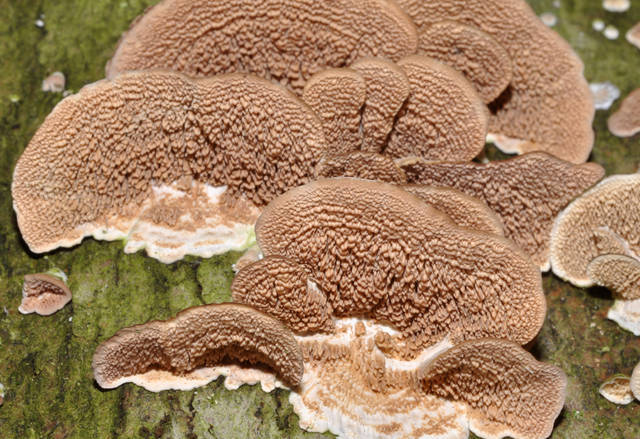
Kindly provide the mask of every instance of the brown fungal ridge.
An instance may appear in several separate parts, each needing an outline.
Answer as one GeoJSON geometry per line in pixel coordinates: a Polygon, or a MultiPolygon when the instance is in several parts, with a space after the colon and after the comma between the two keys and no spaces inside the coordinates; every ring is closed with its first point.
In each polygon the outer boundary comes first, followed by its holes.
{"type": "Polygon", "coordinates": [[[433,24],[423,29],[420,34],[420,46],[419,53],[433,58],[445,63],[463,74],[474,86],[485,103],[489,103],[496,99],[508,85],[512,78],[512,69],[510,56],[495,38],[476,27],[448,20],[444,20],[433,24]]]}
{"type": "Polygon", "coordinates": [[[566,394],[566,376],[558,367],[536,361],[534,357],[518,345],[504,340],[491,339],[469,340],[451,348],[424,365],[419,374],[424,393],[464,402],[471,408],[470,429],[485,438],[510,436],[520,439],[540,439],[548,437],[551,433],[554,421],[562,409],[566,394]]]}
{"type": "Polygon", "coordinates": [[[71,246],[93,232],[92,223],[99,223],[128,209],[133,210],[150,196],[152,182],[169,184],[186,177],[215,186],[227,186],[231,199],[242,200],[261,206],[286,189],[307,181],[326,146],[320,122],[308,106],[282,88],[263,79],[243,74],[232,74],[199,80],[192,80],[180,74],[156,71],[132,73],[120,76],[112,81],[100,81],[84,88],[77,94],[61,101],[43,123],[18,161],[14,173],[12,193],[19,226],[25,240],[34,252],[44,252],[60,246],[71,246]]]}
{"type": "Polygon", "coordinates": [[[607,124],[610,132],[619,137],[630,137],[640,132],[640,87],[630,93],[622,102],[618,110],[609,117],[607,124]]]}
{"type": "MultiPolygon", "coordinates": [[[[489,132],[513,139],[517,139],[507,152],[525,153],[530,151],[543,150],[563,159],[576,163],[581,163],[587,160],[593,144],[594,133],[591,127],[595,111],[587,83],[583,75],[583,64],[568,44],[560,36],[543,24],[524,0],[473,0],[469,1],[449,0],[434,2],[419,0],[398,0],[398,4],[413,20],[421,34],[438,22],[449,20],[477,28],[495,39],[507,52],[512,62],[512,78],[507,89],[492,105],[494,114],[490,117],[489,132]]],[[[430,48],[429,40],[421,37],[418,51],[430,48]]]]}
{"type": "Polygon", "coordinates": [[[23,314],[36,313],[42,315],[50,315],[63,308],[72,299],[72,293],[64,281],[52,275],[45,273],[38,273],[24,275],[24,280],[22,292],[22,302],[18,309],[23,314]]]}
{"type": "Polygon", "coordinates": [[[233,301],[249,305],[276,318],[297,333],[320,332],[330,332],[334,329],[334,325],[326,297],[313,281],[310,270],[302,265],[284,257],[274,256],[268,256],[241,269],[234,278],[231,288],[233,301]]]}
{"type": "Polygon", "coordinates": [[[631,300],[640,299],[640,261],[630,256],[619,254],[604,254],[593,259],[587,266],[587,276],[597,285],[606,287],[620,298],[626,300],[631,300]]]}
{"type": "Polygon", "coordinates": [[[463,75],[452,68],[436,60],[421,55],[414,55],[402,59],[398,63],[409,79],[411,91],[409,96],[396,116],[395,122],[383,152],[387,155],[396,158],[413,155],[433,160],[471,160],[481,151],[485,143],[488,120],[488,111],[476,91],[463,75]]]}
{"type": "Polygon", "coordinates": [[[415,52],[417,45],[416,29],[410,19],[396,4],[382,0],[339,0],[328,2],[320,2],[313,0],[266,0],[257,2],[252,0],[211,1],[203,0],[164,0],[136,19],[121,39],[114,55],[106,67],[107,78],[112,78],[122,71],[165,68],[196,76],[207,76],[238,71],[256,74],[279,83],[300,94],[306,80],[314,74],[328,67],[342,67],[363,56],[380,56],[395,60],[415,52]]]}
{"type": "Polygon", "coordinates": [[[354,177],[363,179],[376,180],[392,183],[401,184],[406,183],[406,176],[403,170],[398,167],[390,157],[372,152],[362,151],[355,151],[353,152],[327,155],[320,160],[315,170],[315,178],[321,178],[344,177],[354,177]]]}
{"type": "Polygon", "coordinates": [[[257,241],[265,256],[276,255],[285,256],[309,267],[319,287],[326,295],[335,316],[368,315],[377,320],[388,322],[402,332],[404,337],[415,340],[415,346],[421,348],[437,342],[449,334],[455,342],[480,337],[507,337],[519,343],[526,343],[536,335],[544,320],[545,304],[539,271],[515,245],[501,237],[457,227],[448,217],[432,208],[418,198],[397,187],[383,183],[349,178],[319,180],[291,190],[275,200],[264,210],[256,225],[257,241]]]}
{"type": "Polygon", "coordinates": [[[593,163],[575,165],[542,152],[525,154],[511,159],[483,164],[468,162],[433,162],[412,158],[399,159],[395,162],[405,171],[409,182],[435,186],[451,187],[484,201],[501,219],[506,237],[511,239],[523,249],[544,272],[549,269],[550,235],[556,216],[567,204],[601,179],[604,174],[602,167],[593,163]]]}
{"type": "Polygon", "coordinates": [[[113,388],[127,382],[128,378],[155,370],[164,370],[175,376],[184,375],[198,368],[215,366],[226,358],[249,363],[262,363],[271,367],[287,384],[295,386],[300,382],[303,372],[302,353],[291,331],[278,321],[251,307],[239,304],[228,303],[198,306],[181,311],[174,318],[164,321],[154,321],[120,330],[112,337],[98,346],[93,357],[92,365],[96,381],[102,388],[113,388]]]}

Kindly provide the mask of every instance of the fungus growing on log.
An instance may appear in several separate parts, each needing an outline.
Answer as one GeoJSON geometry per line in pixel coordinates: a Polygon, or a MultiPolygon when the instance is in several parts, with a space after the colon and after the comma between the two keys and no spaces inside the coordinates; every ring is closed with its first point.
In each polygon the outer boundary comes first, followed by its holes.
{"type": "Polygon", "coordinates": [[[593,259],[587,266],[587,274],[594,284],[608,288],[611,291],[619,298],[625,300],[631,300],[640,299],[640,262],[637,258],[623,254],[604,254],[593,259]]]}
{"type": "Polygon", "coordinates": [[[366,88],[364,79],[356,70],[342,68],[340,69],[328,69],[318,73],[309,79],[304,88],[302,96],[303,101],[311,107],[322,121],[326,141],[330,147],[329,152],[336,153],[355,151],[361,147],[362,137],[360,130],[361,115],[360,111],[365,102],[366,94],[366,88]]]}
{"type": "Polygon", "coordinates": [[[555,274],[577,286],[588,287],[594,284],[587,272],[587,267],[596,257],[610,252],[601,250],[604,244],[608,250],[611,246],[625,247],[617,242],[624,241],[628,249],[635,254],[640,250],[640,230],[637,226],[640,207],[640,174],[616,175],[606,178],[569,204],[560,214],[555,221],[551,235],[550,250],[552,270],[555,274]],[[602,244],[604,230],[610,233],[612,242],[602,244]]]}
{"type": "Polygon", "coordinates": [[[310,0],[269,0],[258,2],[251,0],[163,0],[134,21],[129,29],[122,37],[115,52],[106,69],[107,79],[125,71],[164,68],[199,77],[239,71],[255,74],[280,83],[300,95],[307,79],[327,67],[344,67],[360,57],[377,56],[397,60],[416,51],[417,37],[415,26],[403,11],[394,3],[383,0],[338,0],[329,2],[310,0]]]}
{"type": "Polygon", "coordinates": [[[256,223],[256,237],[263,254],[285,256],[309,267],[318,286],[326,295],[335,316],[367,314],[376,319],[391,323],[419,348],[435,343],[450,333],[454,342],[477,337],[507,337],[524,345],[536,335],[544,320],[545,303],[539,270],[512,242],[498,236],[462,228],[415,196],[395,186],[378,182],[348,178],[319,180],[291,190],[270,203],[256,223]]]}
{"type": "Polygon", "coordinates": [[[616,375],[606,380],[600,387],[598,392],[609,401],[616,404],[625,405],[631,403],[634,399],[634,397],[630,387],[630,379],[628,376],[620,375],[616,375]]]}
{"type": "Polygon", "coordinates": [[[417,26],[420,39],[418,51],[433,50],[428,38],[421,37],[432,26],[442,21],[449,20],[477,28],[495,39],[510,56],[512,67],[512,78],[506,90],[491,104],[492,114],[489,127],[497,146],[506,152],[524,153],[539,150],[545,151],[565,160],[577,163],[586,161],[592,148],[594,135],[591,127],[595,111],[587,83],[583,76],[583,64],[571,48],[560,36],[543,24],[524,0],[475,0],[464,2],[457,0],[448,0],[433,2],[418,0],[398,0],[398,4],[412,19],[417,26]]]}
{"type": "Polygon", "coordinates": [[[609,117],[607,124],[609,131],[613,134],[619,137],[631,137],[640,131],[640,88],[630,93],[622,102],[619,109],[609,117]]]}
{"type": "Polygon", "coordinates": [[[53,275],[49,273],[38,273],[24,275],[24,280],[22,292],[22,301],[18,309],[23,314],[35,313],[45,316],[50,315],[63,308],[72,298],[72,294],[65,282],[64,277],[53,275]]]}
{"type": "Polygon", "coordinates": [[[311,271],[306,267],[286,258],[277,256],[269,256],[244,267],[238,272],[233,281],[231,288],[234,302],[244,303],[272,316],[282,322],[297,333],[318,332],[330,332],[334,327],[325,295],[315,284],[311,276],[311,271]]]}
{"type": "Polygon", "coordinates": [[[631,28],[629,30],[626,34],[626,38],[628,42],[640,49],[640,22],[638,22],[631,28]]]}
{"type": "Polygon", "coordinates": [[[453,347],[426,364],[420,372],[423,392],[463,402],[469,406],[470,430],[484,438],[501,438],[507,436],[526,439],[541,439],[550,436],[554,423],[564,404],[567,382],[565,374],[557,367],[536,361],[532,355],[515,344],[504,340],[485,339],[468,341],[453,347]]]}
{"type": "Polygon", "coordinates": [[[383,149],[388,135],[392,129],[396,115],[410,94],[411,89],[409,81],[403,69],[393,62],[379,58],[364,58],[350,65],[351,68],[359,72],[365,80],[366,88],[366,99],[362,114],[361,120],[363,135],[361,151],[379,152],[383,149]]]}
{"type": "Polygon", "coordinates": [[[549,270],[549,237],[555,217],[568,203],[602,178],[604,174],[602,167],[594,163],[575,165],[544,153],[530,153],[512,159],[481,164],[469,162],[430,162],[412,158],[402,159],[395,162],[405,171],[409,182],[438,186],[451,187],[484,201],[501,219],[506,237],[511,239],[521,247],[543,271],[549,270]]]}
{"type": "Polygon", "coordinates": [[[495,38],[476,27],[453,21],[448,20],[435,23],[423,29],[420,35],[421,42],[420,53],[445,63],[463,74],[472,83],[484,102],[488,104],[497,98],[505,89],[512,80],[512,71],[511,60],[508,53],[495,38]]]}
{"type": "Polygon", "coordinates": [[[253,238],[252,227],[263,205],[287,189],[309,180],[317,161],[326,149],[321,123],[308,106],[284,89],[263,79],[243,74],[231,74],[200,80],[192,80],[176,73],[162,72],[139,72],[120,76],[112,81],[100,81],[61,101],[43,123],[18,161],[13,177],[12,194],[19,227],[31,250],[40,253],[62,246],[73,246],[90,234],[99,239],[128,238],[126,251],[133,251],[146,246],[152,255],[165,262],[172,262],[188,253],[206,256],[246,248],[253,238]]]}
{"type": "Polygon", "coordinates": [[[410,95],[396,116],[395,122],[383,153],[395,158],[413,155],[432,160],[471,160],[483,149],[487,132],[488,112],[482,100],[471,84],[463,75],[447,65],[428,57],[415,55],[400,60],[398,64],[405,72],[409,80],[411,89],[410,95]]]}
{"type": "Polygon", "coordinates": [[[258,363],[269,365],[288,385],[298,386],[303,374],[303,362],[302,353],[291,331],[277,320],[245,305],[229,303],[193,307],[180,312],[174,318],[164,321],[155,321],[120,330],[112,337],[98,346],[94,354],[92,365],[95,379],[102,388],[114,388],[126,382],[133,382],[152,391],[158,391],[171,388],[184,390],[205,384],[223,373],[215,369],[229,359],[251,364],[258,363]]]}
{"type": "Polygon", "coordinates": [[[355,151],[355,152],[327,155],[320,160],[315,170],[315,178],[348,177],[354,177],[371,180],[377,180],[391,183],[402,184],[406,183],[406,176],[403,170],[398,167],[393,160],[388,156],[371,152],[361,151],[355,151]]]}

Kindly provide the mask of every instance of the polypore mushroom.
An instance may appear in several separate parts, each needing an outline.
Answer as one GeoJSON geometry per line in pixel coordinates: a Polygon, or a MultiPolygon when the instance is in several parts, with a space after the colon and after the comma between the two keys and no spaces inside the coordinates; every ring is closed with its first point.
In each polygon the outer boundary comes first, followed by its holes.
{"type": "Polygon", "coordinates": [[[409,182],[438,186],[451,187],[484,201],[500,218],[504,227],[505,236],[517,243],[543,271],[549,270],[549,236],[556,215],[573,199],[602,178],[604,171],[599,165],[592,163],[575,165],[544,153],[530,153],[512,159],[481,164],[469,162],[431,162],[409,158],[396,161],[406,173],[409,182]]]}
{"type": "Polygon", "coordinates": [[[598,392],[609,401],[616,404],[625,405],[630,403],[633,401],[634,397],[630,387],[630,377],[623,375],[616,375],[606,380],[600,387],[598,392]]]}
{"type": "Polygon", "coordinates": [[[640,49],[640,22],[638,23],[637,23],[631,28],[629,30],[626,34],[626,37],[627,41],[635,46],[640,49]]]}
{"type": "Polygon", "coordinates": [[[199,306],[182,311],[174,318],[164,321],[155,321],[120,330],[115,335],[98,346],[94,354],[92,364],[95,380],[103,388],[114,388],[126,382],[133,382],[152,391],[158,391],[171,388],[188,389],[207,383],[224,372],[215,369],[227,358],[249,364],[258,363],[269,365],[287,384],[295,386],[300,382],[303,372],[302,353],[291,331],[278,321],[248,306],[228,303],[199,306]]]}
{"type": "Polygon", "coordinates": [[[383,154],[396,158],[412,155],[434,160],[471,160],[484,148],[488,119],[488,112],[481,99],[471,84],[463,75],[447,65],[428,57],[415,55],[400,60],[398,64],[405,72],[410,82],[411,92],[406,102],[397,114],[393,129],[390,134],[383,154]]]}
{"type": "Polygon", "coordinates": [[[256,236],[263,254],[285,256],[309,267],[317,284],[326,295],[335,316],[367,314],[379,320],[390,322],[418,347],[430,345],[450,334],[455,341],[482,336],[507,337],[519,343],[526,343],[535,336],[542,324],[545,313],[545,302],[541,287],[541,278],[536,266],[510,241],[498,236],[462,228],[415,196],[395,186],[378,182],[348,178],[319,180],[291,190],[270,203],[256,223],[256,236]]]}
{"type": "Polygon", "coordinates": [[[624,300],[629,300],[640,299],[640,261],[634,257],[629,256],[622,254],[604,254],[593,259],[587,266],[587,276],[597,285],[605,287],[616,294],[620,298],[624,300]]]}
{"type": "Polygon", "coordinates": [[[448,20],[435,23],[421,30],[420,38],[423,43],[420,48],[420,53],[443,62],[463,74],[472,83],[484,102],[488,104],[497,98],[508,85],[512,78],[512,71],[511,60],[508,53],[495,38],[476,27],[453,21],[448,20]]]}
{"type": "Polygon", "coordinates": [[[72,298],[72,294],[65,282],[64,277],[55,275],[48,273],[38,273],[24,275],[24,280],[22,292],[22,301],[18,309],[23,314],[35,313],[46,316],[50,315],[63,308],[72,298]]]}
{"type": "Polygon", "coordinates": [[[504,340],[485,339],[468,341],[453,347],[426,364],[420,372],[423,392],[463,402],[469,406],[469,423],[471,431],[485,438],[500,438],[506,436],[525,439],[547,438],[551,433],[554,423],[564,404],[567,383],[565,374],[557,367],[536,361],[532,355],[515,344],[504,340]]]}
{"type": "Polygon", "coordinates": [[[355,177],[364,179],[375,180],[399,184],[406,184],[406,176],[403,170],[398,167],[393,160],[388,156],[366,151],[355,151],[355,152],[327,155],[320,160],[315,170],[315,178],[348,177],[355,177]]]}
{"type": "Polygon", "coordinates": [[[608,118],[607,125],[611,133],[619,137],[629,137],[634,135],[640,131],[640,88],[630,93],[622,102],[619,109],[608,118]]]}
{"type": "Polygon", "coordinates": [[[429,39],[423,37],[431,26],[446,20],[450,20],[479,29],[494,38],[510,56],[512,67],[512,78],[506,90],[491,104],[492,114],[488,129],[502,151],[522,153],[539,150],[546,151],[562,159],[577,163],[586,161],[593,145],[593,133],[591,125],[594,117],[594,109],[587,83],[583,76],[583,64],[565,41],[552,30],[544,25],[524,0],[474,0],[470,1],[448,0],[434,2],[419,0],[398,0],[399,5],[413,19],[420,35],[419,51],[433,49],[429,39]]]}
{"type": "Polygon", "coordinates": [[[350,67],[360,73],[365,80],[366,88],[366,99],[361,118],[363,136],[361,148],[363,151],[378,152],[383,149],[388,135],[393,127],[395,117],[402,105],[408,97],[411,90],[409,81],[403,69],[393,62],[379,58],[364,58],[353,63],[350,67]]]}
{"type": "Polygon", "coordinates": [[[623,240],[630,252],[637,253],[640,248],[640,231],[637,226],[638,218],[637,212],[640,208],[640,173],[629,175],[616,175],[606,178],[569,204],[558,216],[554,223],[551,235],[550,249],[551,265],[555,274],[577,286],[586,287],[592,286],[593,282],[587,272],[587,267],[591,261],[602,254],[611,253],[611,248],[624,248],[618,241],[623,240]],[[605,231],[611,235],[610,242],[603,244],[603,235],[605,231]]]}
{"type": "Polygon", "coordinates": [[[231,74],[196,81],[171,72],[138,72],[120,76],[112,81],[100,81],[63,100],[46,119],[18,161],[13,177],[12,194],[19,227],[31,250],[40,253],[62,246],[73,246],[89,235],[102,239],[128,238],[126,251],[134,251],[145,246],[150,254],[165,262],[171,262],[189,253],[207,257],[233,249],[244,249],[253,239],[252,227],[262,206],[278,194],[309,179],[318,159],[326,149],[321,123],[308,106],[281,87],[251,75],[231,74]]]}
{"type": "Polygon", "coordinates": [[[360,111],[365,102],[366,90],[364,78],[356,71],[351,69],[343,68],[339,69],[328,69],[318,73],[309,79],[304,88],[302,96],[303,101],[311,107],[322,120],[325,137],[332,153],[348,152],[358,150],[362,142],[362,136],[360,132],[360,111]]]}
{"type": "Polygon", "coordinates": [[[639,363],[634,367],[630,380],[630,387],[633,395],[636,399],[640,400],[640,363],[639,363]]]}
{"type": "Polygon", "coordinates": [[[417,44],[416,30],[412,22],[396,4],[385,0],[339,0],[328,2],[319,2],[312,0],[269,0],[258,2],[247,0],[164,0],[134,21],[128,31],[122,36],[115,53],[106,68],[107,79],[125,71],[164,68],[200,77],[239,71],[256,74],[282,84],[300,94],[308,77],[328,67],[344,67],[354,60],[366,56],[380,56],[395,60],[415,52],[417,44]]]}
{"type": "Polygon", "coordinates": [[[269,256],[246,266],[238,272],[233,281],[231,288],[234,302],[245,303],[276,318],[297,333],[318,332],[324,332],[331,331],[334,327],[326,297],[311,278],[311,271],[302,265],[283,257],[275,256],[269,256]]]}

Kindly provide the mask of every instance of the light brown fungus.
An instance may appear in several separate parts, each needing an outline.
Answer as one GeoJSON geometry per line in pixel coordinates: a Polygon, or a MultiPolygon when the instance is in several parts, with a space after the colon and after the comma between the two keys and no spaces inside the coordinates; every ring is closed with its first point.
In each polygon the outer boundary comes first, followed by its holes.
{"type": "Polygon", "coordinates": [[[69,288],[63,280],[46,273],[40,273],[25,275],[22,292],[22,302],[18,309],[22,314],[36,313],[42,315],[50,315],[63,308],[72,298],[72,294],[69,288]]]}

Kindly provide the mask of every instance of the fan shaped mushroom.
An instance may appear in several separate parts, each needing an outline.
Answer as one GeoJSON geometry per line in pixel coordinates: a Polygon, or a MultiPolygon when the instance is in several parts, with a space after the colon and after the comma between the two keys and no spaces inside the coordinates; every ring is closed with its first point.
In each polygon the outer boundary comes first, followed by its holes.
{"type": "Polygon", "coordinates": [[[575,165],[544,153],[530,153],[510,159],[482,164],[467,162],[429,162],[412,158],[397,160],[398,165],[405,171],[409,182],[419,183],[429,185],[451,187],[484,201],[500,218],[504,227],[505,236],[517,243],[543,271],[549,270],[549,236],[556,215],[574,198],[601,179],[604,174],[602,167],[593,163],[575,165]]]}
{"type": "Polygon", "coordinates": [[[434,2],[419,0],[398,0],[398,4],[407,12],[417,26],[420,39],[418,51],[433,50],[429,38],[423,37],[434,24],[448,20],[476,28],[494,38],[510,57],[512,66],[512,78],[506,90],[491,105],[492,112],[489,127],[497,146],[506,152],[524,153],[539,150],[548,152],[562,159],[577,163],[586,161],[592,148],[594,135],[591,126],[595,111],[587,83],[583,76],[583,64],[570,47],[560,36],[543,24],[524,0],[475,0],[469,1],[449,0],[434,2]]]}
{"type": "Polygon", "coordinates": [[[453,21],[445,20],[431,25],[421,30],[420,37],[422,43],[419,52],[425,55],[441,61],[462,73],[472,83],[484,102],[488,104],[498,97],[511,81],[512,77],[512,71],[511,60],[508,53],[495,38],[476,27],[453,21]]]}
{"type": "Polygon", "coordinates": [[[297,333],[316,332],[324,332],[331,331],[334,327],[325,295],[315,284],[311,277],[311,271],[302,265],[283,257],[275,256],[269,256],[244,267],[236,274],[231,287],[233,301],[249,305],[276,318],[297,333]]]}
{"type": "Polygon", "coordinates": [[[607,124],[610,132],[619,137],[631,137],[640,131],[640,88],[630,93],[622,102],[619,109],[609,117],[607,124]]]}
{"type": "Polygon", "coordinates": [[[587,265],[598,256],[609,253],[611,247],[625,247],[619,240],[625,241],[630,252],[637,253],[640,248],[640,231],[637,226],[640,207],[640,173],[629,175],[616,175],[608,177],[573,201],[559,214],[553,226],[550,244],[551,265],[554,273],[563,279],[582,287],[592,286],[593,282],[587,272],[587,265]],[[611,243],[602,244],[603,231],[611,234],[611,243]],[[605,251],[601,250],[605,244],[605,251]]]}
{"type": "Polygon", "coordinates": [[[471,160],[483,149],[487,132],[488,112],[481,99],[471,84],[463,75],[447,65],[428,57],[416,55],[399,60],[398,64],[405,72],[409,80],[411,89],[410,95],[396,116],[395,122],[383,152],[387,155],[396,158],[412,155],[434,160],[471,160]]]}
{"type": "Polygon", "coordinates": [[[605,287],[616,294],[620,298],[624,300],[629,300],[640,299],[640,262],[637,258],[622,254],[604,254],[593,259],[587,266],[587,275],[595,284],[605,287]]]}
{"type": "Polygon", "coordinates": [[[368,314],[376,319],[390,322],[418,347],[424,347],[440,340],[451,333],[454,341],[483,336],[506,336],[519,343],[526,343],[536,335],[544,320],[545,304],[539,271],[513,243],[501,237],[456,226],[451,220],[416,197],[398,187],[383,183],[349,178],[319,180],[291,190],[270,203],[256,223],[257,241],[264,255],[285,256],[309,267],[313,278],[324,293],[336,316],[368,314]]]}
{"type": "Polygon", "coordinates": [[[38,130],[16,165],[12,187],[14,206],[22,235],[33,252],[45,252],[60,246],[75,245],[88,235],[103,239],[129,238],[127,252],[144,246],[151,247],[160,260],[170,262],[190,253],[204,256],[247,247],[253,238],[252,226],[262,206],[276,195],[309,179],[326,146],[321,124],[309,107],[286,90],[263,79],[243,74],[233,74],[198,80],[167,72],[139,72],[120,76],[112,81],[101,81],[83,88],[79,93],[60,102],[38,130]]]}
{"type": "Polygon", "coordinates": [[[630,403],[633,401],[634,397],[630,387],[630,377],[623,375],[615,375],[604,382],[599,389],[599,393],[610,402],[617,404],[625,405],[630,403]]]}
{"type": "Polygon", "coordinates": [[[410,19],[395,3],[384,0],[338,0],[327,2],[311,0],[266,0],[257,2],[252,0],[163,0],[134,21],[128,31],[123,35],[113,57],[106,67],[107,79],[125,71],[164,68],[195,76],[209,76],[222,73],[241,72],[253,73],[280,83],[300,94],[308,78],[327,67],[343,67],[364,56],[380,56],[395,60],[415,52],[417,45],[416,29],[410,19]]]}
{"type": "Polygon", "coordinates": [[[38,273],[24,275],[24,280],[22,292],[22,302],[18,309],[23,314],[35,313],[46,316],[50,315],[63,308],[72,298],[72,294],[68,286],[66,285],[64,277],[51,274],[52,273],[38,273]]]}
{"type": "Polygon", "coordinates": [[[365,151],[378,152],[383,149],[388,135],[392,129],[395,117],[402,105],[410,95],[411,89],[410,83],[403,69],[391,61],[379,58],[363,58],[350,65],[351,68],[359,72],[365,80],[366,90],[366,99],[361,118],[363,137],[361,149],[365,151]]]}
{"type": "Polygon", "coordinates": [[[94,354],[92,365],[95,379],[102,388],[114,388],[126,382],[133,382],[155,392],[170,388],[189,389],[214,379],[221,373],[203,369],[220,365],[227,358],[242,362],[267,364],[289,384],[295,386],[302,380],[303,368],[302,353],[291,331],[278,321],[248,306],[228,303],[198,306],[179,312],[175,318],[164,321],[155,321],[120,330],[115,335],[98,346],[94,354]]]}
{"type": "Polygon", "coordinates": [[[640,49],[640,22],[638,22],[631,28],[627,31],[626,36],[627,41],[635,46],[640,49]]]}

